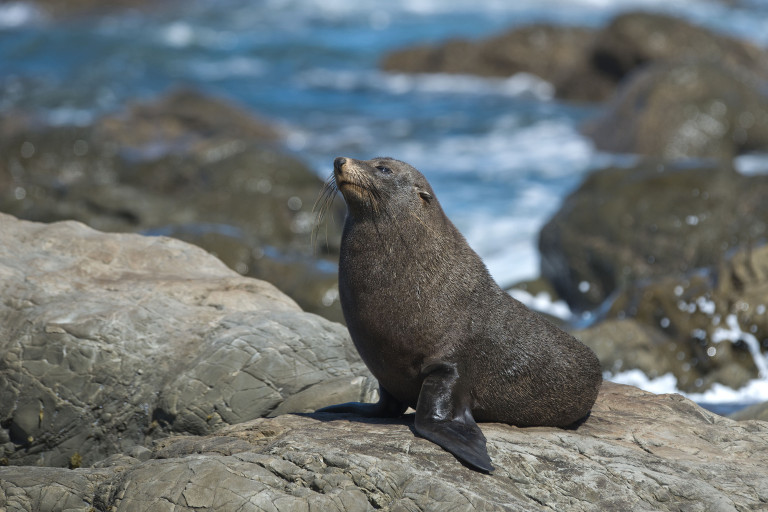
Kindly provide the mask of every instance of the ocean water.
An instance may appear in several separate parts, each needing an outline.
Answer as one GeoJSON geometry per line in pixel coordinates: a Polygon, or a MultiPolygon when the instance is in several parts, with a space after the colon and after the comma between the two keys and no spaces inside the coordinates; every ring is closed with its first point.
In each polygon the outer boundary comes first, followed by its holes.
{"type": "MultiPolygon", "coordinates": [[[[336,156],[363,158],[390,156],[410,162],[427,175],[445,209],[503,287],[538,275],[539,259],[535,241],[540,228],[558,208],[562,199],[594,168],[627,162],[627,156],[600,153],[579,132],[579,125],[599,112],[597,106],[568,104],[553,99],[552,85],[527,74],[504,79],[483,79],[467,76],[389,74],[378,71],[378,62],[387,51],[417,43],[436,42],[451,37],[480,38],[512,27],[538,22],[599,27],[623,10],[643,9],[671,13],[716,30],[768,46],[768,2],[761,0],[730,1],[676,0],[394,0],[384,3],[372,0],[191,0],[148,12],[121,11],[102,18],[55,22],[24,2],[0,2],[0,115],[14,108],[33,109],[54,124],[86,124],[99,115],[121,108],[128,100],[151,99],[177,86],[189,86],[236,100],[259,115],[275,122],[286,133],[287,147],[325,178],[336,156]]],[[[694,398],[701,402],[734,404],[768,400],[768,390],[761,379],[743,390],[718,390],[694,398]]],[[[634,373],[614,377],[659,392],[676,391],[673,377],[651,382],[634,373]]],[[[768,157],[748,156],[737,161],[744,173],[767,172],[768,157]]],[[[565,318],[571,314],[563,304],[553,304],[545,297],[520,297],[565,318]]]]}

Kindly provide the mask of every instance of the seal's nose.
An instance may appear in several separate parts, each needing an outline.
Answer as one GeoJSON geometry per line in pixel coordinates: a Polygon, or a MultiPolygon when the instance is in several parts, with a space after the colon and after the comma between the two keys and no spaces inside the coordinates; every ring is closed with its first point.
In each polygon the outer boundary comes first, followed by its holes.
{"type": "Polygon", "coordinates": [[[334,168],[336,172],[340,172],[342,171],[342,167],[346,164],[347,160],[346,158],[342,157],[336,157],[334,161],[334,168]]]}

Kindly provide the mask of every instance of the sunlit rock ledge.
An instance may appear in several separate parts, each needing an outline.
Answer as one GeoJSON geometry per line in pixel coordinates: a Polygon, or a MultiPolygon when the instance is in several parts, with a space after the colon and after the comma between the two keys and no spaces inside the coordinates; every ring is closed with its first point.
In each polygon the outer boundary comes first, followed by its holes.
{"type": "Polygon", "coordinates": [[[302,311],[294,301],[267,282],[241,276],[203,249],[171,238],[99,232],[77,222],[35,223],[0,214],[0,415],[0,458],[5,464],[46,466],[89,465],[106,457],[174,433],[208,434],[220,427],[280,412],[312,410],[330,402],[370,397],[371,381],[343,326],[302,311]]]}
{"type": "Polygon", "coordinates": [[[132,455],[116,455],[86,469],[0,467],[0,501],[10,510],[256,510],[282,511],[305,510],[341,511],[546,510],[630,510],[637,511],[686,510],[703,511],[756,510],[768,506],[768,423],[759,421],[737,422],[714,415],[678,395],[654,395],[629,386],[605,383],[590,418],[577,431],[552,428],[518,428],[500,424],[482,424],[496,469],[493,475],[480,474],[461,465],[452,455],[412,433],[412,419],[371,421],[351,416],[321,415],[287,415],[242,423],[206,436],[178,436],[157,441],[151,451],[132,455]]]}

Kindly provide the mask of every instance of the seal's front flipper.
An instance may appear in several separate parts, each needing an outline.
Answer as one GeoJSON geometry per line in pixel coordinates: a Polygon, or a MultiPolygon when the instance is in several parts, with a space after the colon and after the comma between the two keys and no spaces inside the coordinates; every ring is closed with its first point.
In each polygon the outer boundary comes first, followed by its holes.
{"type": "Polygon", "coordinates": [[[407,408],[407,405],[399,401],[383,388],[379,385],[379,393],[380,397],[377,403],[350,402],[326,407],[317,410],[316,412],[327,413],[352,413],[367,417],[376,417],[393,418],[401,416],[407,408]]]}
{"type": "Polygon", "coordinates": [[[468,393],[460,389],[458,372],[454,363],[436,362],[423,367],[422,374],[426,374],[418,399],[415,418],[415,429],[419,434],[450,452],[471,467],[484,472],[490,472],[494,470],[486,448],[486,439],[471,414],[468,393]]]}

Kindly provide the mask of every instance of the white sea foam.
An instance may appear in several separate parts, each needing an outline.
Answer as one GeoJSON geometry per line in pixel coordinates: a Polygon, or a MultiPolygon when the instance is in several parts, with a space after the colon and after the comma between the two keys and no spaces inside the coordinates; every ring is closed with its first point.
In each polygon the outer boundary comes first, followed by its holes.
{"type": "Polygon", "coordinates": [[[44,17],[41,11],[35,6],[29,3],[21,2],[10,2],[6,3],[0,3],[0,30],[14,28],[41,21],[44,17]]]}
{"type": "MultiPolygon", "coordinates": [[[[557,9],[609,9],[690,7],[690,0],[525,0],[511,3],[507,0],[392,0],[386,4],[389,9],[381,9],[381,3],[376,0],[358,0],[353,3],[346,0],[271,0],[270,5],[285,8],[300,8],[313,12],[324,12],[339,15],[354,12],[369,12],[373,11],[390,12],[402,12],[420,14],[443,14],[458,11],[475,11],[480,10],[491,13],[557,9]]],[[[699,7],[710,2],[701,1],[696,3],[699,7]]]]}
{"type": "Polygon", "coordinates": [[[528,73],[519,73],[507,78],[489,78],[470,75],[437,73],[431,74],[410,74],[369,71],[334,70],[319,68],[301,73],[297,78],[304,86],[334,89],[345,91],[364,89],[380,90],[395,95],[416,93],[447,94],[496,95],[518,97],[531,97],[541,100],[551,100],[554,96],[554,87],[548,82],[528,73]]]}
{"type": "Polygon", "coordinates": [[[96,116],[96,112],[92,110],[66,107],[53,109],[47,112],[47,120],[51,125],[58,126],[69,125],[86,126],[92,123],[96,116]]]}
{"type": "Polygon", "coordinates": [[[490,273],[501,286],[505,287],[520,281],[535,278],[539,273],[539,255],[535,245],[539,222],[533,222],[521,216],[484,214],[479,212],[467,217],[461,216],[454,219],[457,226],[462,231],[471,247],[481,256],[490,273]],[[485,220],[478,220],[481,216],[485,220]]]}
{"type": "Polygon", "coordinates": [[[563,300],[553,301],[551,296],[545,292],[541,292],[534,296],[530,293],[524,290],[516,289],[511,289],[510,295],[530,308],[540,312],[545,313],[564,320],[570,320],[573,315],[567,304],[563,300]]]}
{"type": "Polygon", "coordinates": [[[688,393],[681,391],[677,388],[677,379],[671,374],[667,374],[651,379],[638,369],[634,369],[613,375],[608,374],[604,376],[607,380],[618,383],[632,385],[644,390],[658,394],[673,393],[678,393],[698,403],[718,404],[727,403],[736,403],[747,404],[768,401],[768,379],[761,378],[752,380],[742,388],[735,390],[716,382],[708,391],[700,393],[688,393]]]}
{"type": "Polygon", "coordinates": [[[768,174],[768,153],[761,153],[757,154],[747,154],[739,156],[734,159],[734,166],[738,172],[744,175],[759,175],[768,174]]]}
{"type": "Polygon", "coordinates": [[[266,66],[264,62],[258,59],[242,56],[236,56],[222,60],[201,60],[192,62],[189,64],[191,72],[200,79],[214,81],[234,77],[250,77],[263,75],[266,71],[266,66]]]}
{"type": "Polygon", "coordinates": [[[179,48],[190,46],[195,38],[195,30],[189,23],[182,21],[174,21],[163,28],[160,34],[161,40],[169,46],[179,48]]]}
{"type": "Polygon", "coordinates": [[[761,351],[759,340],[753,334],[743,331],[735,314],[728,314],[725,320],[727,327],[718,327],[712,335],[712,341],[718,343],[725,341],[734,342],[740,340],[746,344],[752,356],[760,375],[764,379],[768,379],[768,361],[761,351]]]}
{"type": "Polygon", "coordinates": [[[761,378],[752,380],[744,387],[737,389],[733,389],[718,383],[713,384],[711,388],[702,393],[687,393],[677,388],[677,379],[670,373],[652,379],[639,370],[630,370],[614,375],[606,374],[604,379],[621,384],[628,384],[657,394],[670,393],[678,393],[698,403],[717,404],[739,403],[744,404],[756,403],[768,401],[768,379],[761,378]]]}
{"type": "Polygon", "coordinates": [[[506,182],[518,182],[521,176],[532,173],[540,177],[552,178],[578,176],[591,167],[596,156],[592,143],[582,136],[568,120],[546,119],[528,126],[522,126],[513,130],[503,126],[503,119],[498,127],[487,133],[449,136],[429,145],[408,144],[403,149],[404,156],[415,162],[423,162],[423,168],[430,171],[430,166],[440,172],[473,173],[485,179],[494,179],[506,182]],[[440,162],[434,161],[439,154],[440,162]]]}

